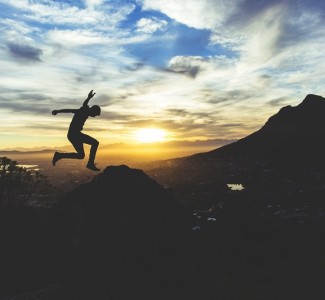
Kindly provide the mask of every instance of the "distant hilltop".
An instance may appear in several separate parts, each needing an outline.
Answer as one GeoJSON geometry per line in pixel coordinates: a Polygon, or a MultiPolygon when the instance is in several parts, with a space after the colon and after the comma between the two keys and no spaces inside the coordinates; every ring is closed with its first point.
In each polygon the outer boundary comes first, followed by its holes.
{"type": "Polygon", "coordinates": [[[248,136],[233,143],[206,153],[195,155],[192,158],[231,158],[263,159],[275,161],[298,161],[301,163],[315,162],[324,160],[325,146],[325,99],[319,95],[308,94],[300,104],[294,107],[288,106],[281,108],[278,113],[270,117],[262,128],[248,136]]]}
{"type": "Polygon", "coordinates": [[[0,154],[3,155],[17,155],[22,154],[20,155],[29,154],[40,154],[53,153],[54,150],[49,149],[39,150],[31,150],[27,148],[25,149],[27,150],[0,150],[0,154]]]}

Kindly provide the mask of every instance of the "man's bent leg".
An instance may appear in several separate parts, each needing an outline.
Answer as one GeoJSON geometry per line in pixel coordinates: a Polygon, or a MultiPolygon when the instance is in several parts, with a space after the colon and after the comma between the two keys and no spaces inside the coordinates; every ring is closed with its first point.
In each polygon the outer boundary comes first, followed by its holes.
{"type": "Polygon", "coordinates": [[[87,168],[88,168],[95,171],[99,171],[100,169],[97,168],[94,163],[96,154],[98,148],[99,142],[95,139],[87,135],[83,134],[83,142],[87,144],[91,145],[88,164],[87,163],[87,168]]]}
{"type": "Polygon", "coordinates": [[[75,149],[76,151],[76,153],[61,153],[62,158],[77,159],[82,159],[86,156],[85,155],[83,144],[83,137],[81,133],[77,133],[79,134],[69,135],[68,134],[68,138],[71,143],[75,149]]]}
{"type": "Polygon", "coordinates": [[[89,157],[89,162],[90,162],[94,163],[95,159],[95,158],[99,144],[100,143],[96,140],[94,141],[97,141],[92,144],[91,145],[89,157]]]}
{"type": "Polygon", "coordinates": [[[68,138],[71,143],[74,147],[77,152],[75,153],[65,153],[55,152],[53,158],[52,163],[54,167],[56,163],[59,160],[64,158],[69,159],[83,159],[85,156],[82,139],[82,135],[80,134],[77,134],[73,135],[68,135],[68,138]]]}
{"type": "Polygon", "coordinates": [[[52,161],[52,165],[55,166],[56,162],[61,159],[61,153],[60,153],[56,151],[54,154],[52,161]]]}

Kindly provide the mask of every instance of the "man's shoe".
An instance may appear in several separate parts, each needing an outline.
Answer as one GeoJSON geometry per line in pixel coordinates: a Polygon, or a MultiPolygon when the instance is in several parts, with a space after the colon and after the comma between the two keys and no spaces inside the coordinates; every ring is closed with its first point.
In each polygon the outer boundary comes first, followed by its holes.
{"type": "Polygon", "coordinates": [[[88,164],[86,166],[87,168],[93,171],[99,171],[101,170],[97,168],[93,162],[88,162],[88,164]]]}
{"type": "Polygon", "coordinates": [[[56,163],[60,158],[61,160],[60,153],[59,152],[55,152],[52,160],[52,164],[54,167],[56,163]]]}

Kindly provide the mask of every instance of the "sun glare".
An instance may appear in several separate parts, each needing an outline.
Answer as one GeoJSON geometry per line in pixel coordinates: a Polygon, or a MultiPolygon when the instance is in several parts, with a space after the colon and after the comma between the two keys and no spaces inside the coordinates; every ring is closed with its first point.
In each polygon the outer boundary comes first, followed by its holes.
{"type": "Polygon", "coordinates": [[[135,135],[135,139],[139,142],[143,143],[162,142],[165,140],[166,133],[164,130],[153,128],[143,128],[145,129],[140,129],[136,131],[135,135]]]}

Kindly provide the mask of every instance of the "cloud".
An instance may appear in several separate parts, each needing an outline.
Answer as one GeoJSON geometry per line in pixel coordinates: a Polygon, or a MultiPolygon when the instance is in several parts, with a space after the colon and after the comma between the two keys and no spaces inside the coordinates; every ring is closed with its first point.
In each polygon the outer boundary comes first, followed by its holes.
{"type": "Polygon", "coordinates": [[[12,43],[8,43],[7,46],[10,53],[12,55],[16,58],[22,59],[28,61],[33,61],[40,62],[41,60],[40,58],[43,52],[41,49],[33,47],[28,45],[24,45],[12,43]]]}
{"type": "Polygon", "coordinates": [[[204,60],[202,57],[192,57],[176,56],[171,59],[168,64],[169,69],[175,72],[178,72],[187,74],[191,76],[192,77],[196,77],[196,76],[199,72],[201,67],[204,60]]]}
{"type": "Polygon", "coordinates": [[[18,2],[3,0],[3,3],[16,9],[21,12],[21,15],[25,21],[34,21],[46,24],[67,24],[84,26],[92,24],[97,25],[106,23],[105,26],[108,27],[123,19],[126,13],[130,13],[134,9],[134,5],[130,4],[113,6],[115,5],[109,3],[105,5],[105,11],[94,9],[95,6],[103,3],[103,1],[87,1],[87,8],[81,8],[68,2],[55,1],[51,0],[41,1],[34,1],[22,0],[18,2]],[[106,15],[105,12],[110,12],[110,15],[106,15]]]}
{"type": "Polygon", "coordinates": [[[171,108],[166,110],[166,114],[173,116],[171,115],[177,116],[188,119],[190,118],[193,119],[202,119],[204,118],[209,119],[213,118],[213,114],[212,116],[211,113],[205,112],[194,112],[184,109],[175,109],[171,108]]]}
{"type": "Polygon", "coordinates": [[[61,30],[55,29],[47,32],[46,36],[49,42],[56,44],[60,44],[65,47],[80,46],[85,45],[100,44],[105,42],[109,42],[109,39],[103,37],[97,33],[87,30],[74,29],[72,30],[61,30]]]}
{"type": "Polygon", "coordinates": [[[3,109],[8,109],[13,112],[26,112],[31,114],[48,115],[50,115],[49,114],[51,110],[46,106],[40,105],[36,106],[32,106],[23,102],[19,101],[11,102],[5,102],[0,100],[2,110],[3,109]]]}
{"type": "Polygon", "coordinates": [[[284,10],[286,9],[287,5],[290,1],[275,0],[267,1],[263,1],[257,2],[253,0],[245,0],[241,1],[234,1],[235,8],[232,13],[228,15],[225,23],[226,26],[235,26],[237,27],[242,26],[246,26],[250,24],[260,20],[267,12],[274,9],[274,7],[280,6],[284,10]]]}
{"type": "Polygon", "coordinates": [[[233,0],[225,1],[203,0],[198,1],[194,0],[185,0],[181,1],[173,0],[167,0],[163,1],[157,0],[142,0],[143,9],[148,10],[158,10],[179,22],[198,29],[213,29],[222,24],[230,13],[235,10],[236,6],[234,4],[238,2],[233,0]]]}
{"type": "Polygon", "coordinates": [[[155,32],[159,30],[165,30],[168,23],[166,20],[160,20],[156,18],[141,18],[136,24],[136,30],[139,32],[146,33],[150,34],[155,32]]]}
{"type": "Polygon", "coordinates": [[[36,33],[41,31],[37,27],[31,26],[20,20],[15,20],[11,18],[5,18],[1,19],[0,17],[0,24],[3,30],[2,34],[3,34],[8,40],[13,42],[18,40],[21,42],[30,42],[31,40],[29,36],[31,34],[36,33]]]}
{"type": "Polygon", "coordinates": [[[284,97],[280,97],[280,98],[273,99],[267,102],[268,104],[272,106],[281,107],[286,106],[286,104],[288,100],[288,99],[284,97]]]}
{"type": "Polygon", "coordinates": [[[187,74],[194,78],[202,71],[211,71],[212,68],[214,72],[219,72],[232,67],[234,62],[234,60],[223,55],[221,56],[210,56],[206,57],[200,56],[178,56],[172,57],[168,63],[168,67],[171,71],[187,74]]]}
{"type": "Polygon", "coordinates": [[[137,61],[135,62],[134,62],[128,65],[121,67],[120,70],[122,73],[127,72],[135,72],[141,70],[144,66],[145,68],[145,62],[137,61]]]}
{"type": "Polygon", "coordinates": [[[103,0],[86,0],[84,1],[86,5],[87,6],[92,8],[99,5],[100,5],[105,1],[103,0]]]}
{"type": "Polygon", "coordinates": [[[238,53],[245,67],[255,67],[268,62],[274,65],[285,59],[280,53],[299,44],[302,46],[320,37],[319,33],[324,31],[324,14],[320,13],[324,10],[324,5],[322,1],[303,1],[289,0],[285,1],[277,0],[268,1],[240,0],[221,1],[207,0],[198,1],[192,0],[185,0],[181,2],[174,0],[167,0],[163,2],[156,0],[142,0],[143,8],[149,10],[153,9],[160,11],[178,22],[197,29],[207,29],[211,31],[210,38],[210,42],[214,45],[223,45],[226,49],[230,49],[238,53]]]}

